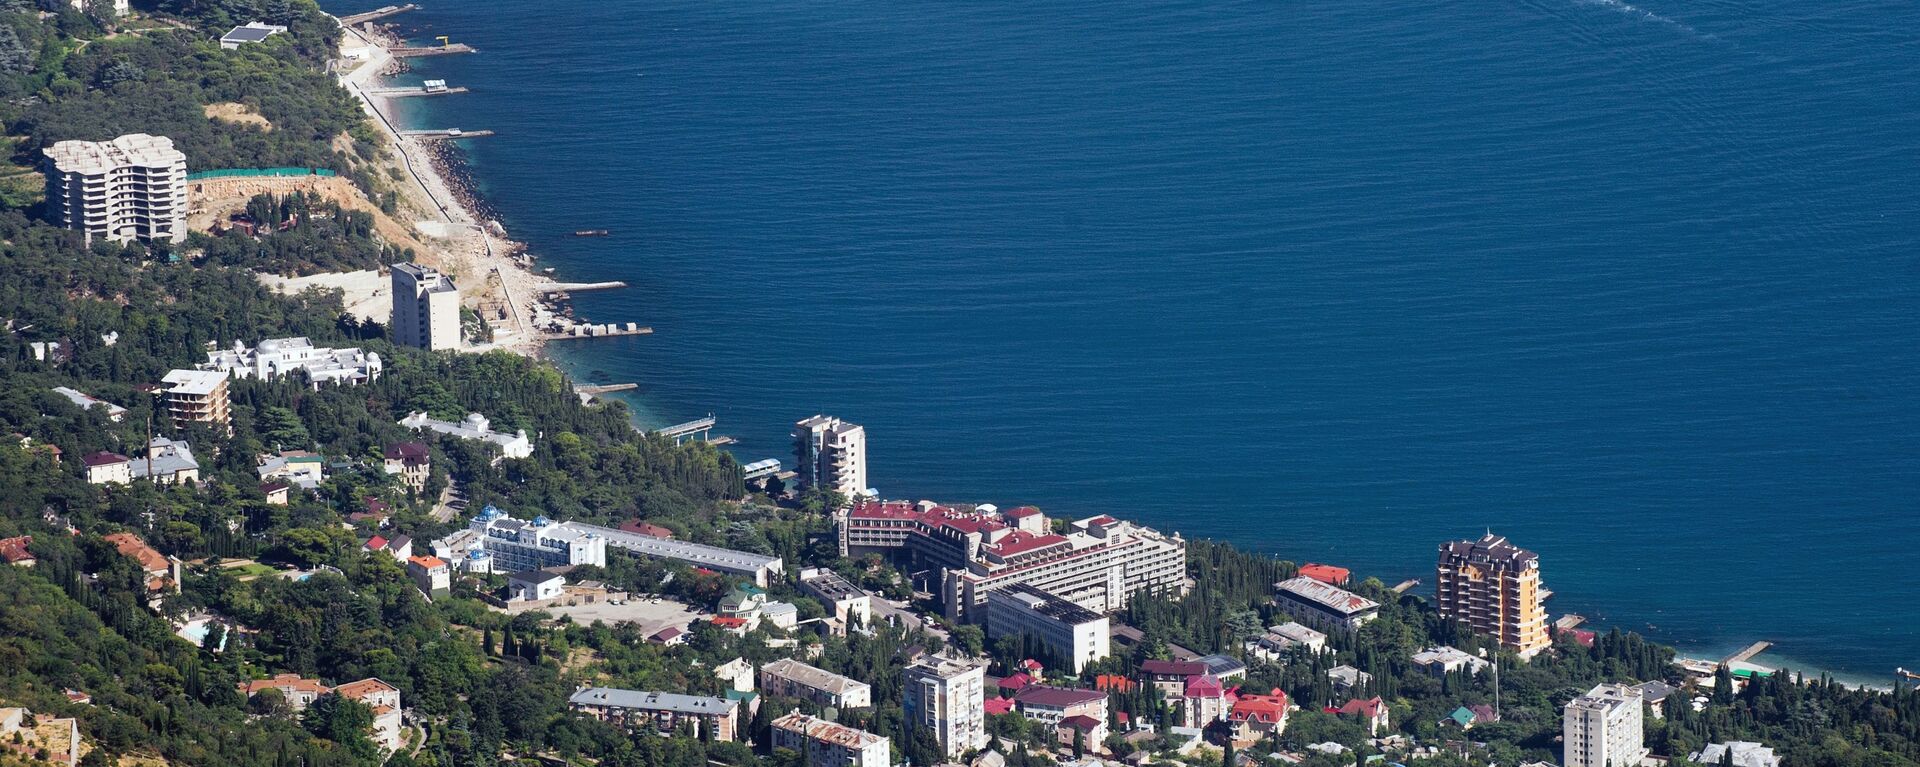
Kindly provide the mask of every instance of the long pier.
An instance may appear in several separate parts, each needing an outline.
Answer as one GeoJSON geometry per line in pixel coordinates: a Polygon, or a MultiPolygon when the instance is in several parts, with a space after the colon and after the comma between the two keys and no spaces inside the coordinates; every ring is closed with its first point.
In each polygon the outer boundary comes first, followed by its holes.
{"type": "Polygon", "coordinates": [[[1728,656],[1720,661],[1720,666],[1726,666],[1747,661],[1768,649],[1772,646],[1772,642],[1763,640],[1754,642],[1737,652],[1728,656]]]}
{"type": "Polygon", "coordinates": [[[339,22],[345,26],[352,26],[371,21],[377,20],[408,11],[417,10],[419,6],[412,3],[397,6],[391,5],[370,11],[340,17],[339,22]]]}
{"type": "Polygon", "coordinates": [[[593,385],[580,385],[574,387],[574,392],[585,395],[593,395],[638,389],[638,383],[615,383],[617,384],[593,385]]]}
{"type": "Polygon", "coordinates": [[[565,292],[575,292],[621,288],[628,287],[624,281],[602,281],[604,282],[580,283],[555,283],[544,285],[539,288],[542,293],[551,294],[565,292]]]}
{"type": "Polygon", "coordinates": [[[706,440],[711,430],[717,424],[714,416],[710,414],[703,418],[655,430],[654,434],[674,440],[675,444],[679,444],[685,439],[691,437],[706,440]]]}
{"type": "Polygon", "coordinates": [[[1420,586],[1420,579],[1409,579],[1394,586],[1392,590],[1397,594],[1403,594],[1415,587],[1420,586]]]}
{"type": "Polygon", "coordinates": [[[455,128],[453,129],[431,130],[411,130],[401,131],[401,135],[422,139],[451,140],[492,136],[496,133],[491,130],[464,130],[455,128]]]}
{"type": "Polygon", "coordinates": [[[618,325],[612,323],[596,324],[583,324],[571,326],[570,332],[560,333],[551,332],[539,334],[538,338],[545,341],[566,340],[652,334],[655,330],[650,326],[639,326],[634,323],[618,325]]]}
{"type": "Polygon", "coordinates": [[[1576,614],[1565,614],[1555,621],[1554,628],[1560,631],[1567,631],[1575,629],[1586,621],[1586,617],[1576,614]]]}
{"type": "Polygon", "coordinates": [[[477,50],[465,43],[451,43],[446,45],[436,46],[407,46],[388,48],[389,54],[396,58],[423,57],[429,56],[471,53],[477,50]]]}
{"type": "Polygon", "coordinates": [[[422,87],[402,87],[370,88],[362,90],[369,96],[391,98],[449,95],[465,93],[469,92],[469,88],[462,86],[433,89],[422,87]]]}

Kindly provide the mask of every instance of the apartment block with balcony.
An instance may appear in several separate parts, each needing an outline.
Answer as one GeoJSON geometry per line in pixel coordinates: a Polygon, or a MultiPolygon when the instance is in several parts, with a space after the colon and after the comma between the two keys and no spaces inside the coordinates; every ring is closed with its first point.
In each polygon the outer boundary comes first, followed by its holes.
{"type": "Polygon", "coordinates": [[[166,411],[176,428],[184,429],[195,423],[209,424],[224,430],[230,430],[231,417],[227,374],[215,371],[189,370],[176,369],[169,372],[161,379],[169,387],[161,391],[166,411]]]}
{"type": "Polygon", "coordinates": [[[739,737],[741,701],[714,697],[597,687],[580,689],[569,698],[569,707],[574,711],[602,720],[631,732],[648,731],[669,735],[688,727],[696,737],[710,737],[717,741],[734,741],[739,737]]]}
{"type": "Polygon", "coordinates": [[[1475,633],[1492,636],[1504,647],[1528,658],[1552,645],[1544,603],[1550,592],[1542,585],[1538,555],[1510,544],[1504,537],[1488,534],[1481,539],[1450,541],[1439,546],[1436,586],[1438,610],[1441,616],[1461,623],[1475,633]]]}
{"type": "Polygon", "coordinates": [[[985,719],[984,675],[986,667],[984,662],[935,656],[912,664],[904,670],[902,695],[906,727],[929,729],[947,757],[956,757],[970,750],[984,747],[989,742],[985,719]]]}
{"type": "Polygon", "coordinates": [[[99,237],[110,241],[179,242],[185,238],[188,205],[186,157],[169,138],[135,132],[106,142],[64,140],[44,149],[47,212],[57,226],[82,232],[90,242],[99,237]]]}
{"type": "Polygon", "coordinates": [[[1649,754],[1643,743],[1643,701],[1638,687],[1621,684],[1601,684],[1566,704],[1563,710],[1563,764],[1567,767],[1619,767],[1623,765],[1638,765],[1649,754]]]}
{"type": "Polygon", "coordinates": [[[834,491],[848,498],[863,494],[868,487],[865,434],[862,426],[824,415],[816,415],[797,422],[792,431],[795,449],[799,487],[804,490],[818,487],[834,491]]]}
{"type": "Polygon", "coordinates": [[[773,748],[790,750],[801,755],[807,767],[891,767],[891,746],[889,738],[821,719],[795,711],[771,722],[771,739],[773,748]]]}
{"type": "Polygon", "coordinates": [[[779,659],[763,665],[759,671],[759,687],[765,695],[799,698],[824,706],[839,708],[864,708],[872,705],[872,688],[868,684],[791,659],[779,659]]]}
{"type": "Polygon", "coordinates": [[[460,348],[461,341],[459,293],[452,279],[435,269],[412,263],[394,264],[390,270],[393,301],[388,332],[393,341],[398,344],[433,350],[452,350],[460,348]]]}

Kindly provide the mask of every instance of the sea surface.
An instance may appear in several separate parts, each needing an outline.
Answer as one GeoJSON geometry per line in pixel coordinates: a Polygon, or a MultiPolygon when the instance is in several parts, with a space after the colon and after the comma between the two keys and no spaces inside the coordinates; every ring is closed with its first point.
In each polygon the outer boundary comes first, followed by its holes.
{"type": "MultiPolygon", "coordinates": [[[[821,411],[866,425],[873,482],[886,497],[1038,505],[1061,517],[1106,513],[1302,560],[1338,563],[1391,582],[1430,575],[1437,543],[1492,530],[1540,553],[1554,609],[1714,655],[1762,638],[1779,644],[1764,660],[1886,683],[1894,666],[1920,662],[1920,15],[1912,0],[1043,1],[943,0],[510,2],[441,0],[395,20],[417,40],[444,34],[482,53],[422,60],[406,78],[444,77],[474,93],[407,103],[410,124],[500,131],[466,144],[476,175],[507,227],[563,279],[630,281],[631,289],[577,296],[584,317],[653,325],[655,336],[555,344],[551,348],[580,381],[640,383],[630,402],[649,427],[715,414],[743,460],[787,456],[789,424],[821,411]]],[[[386,0],[341,0],[330,10],[363,10],[386,0]]]]}

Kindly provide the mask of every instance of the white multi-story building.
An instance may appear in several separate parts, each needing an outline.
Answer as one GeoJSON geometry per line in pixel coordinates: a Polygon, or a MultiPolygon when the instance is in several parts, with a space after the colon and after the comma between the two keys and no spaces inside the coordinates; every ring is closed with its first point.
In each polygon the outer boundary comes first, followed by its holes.
{"type": "Polygon", "coordinates": [[[103,238],[116,241],[177,242],[186,237],[187,192],[185,155],[169,139],[136,132],[105,142],[62,140],[44,150],[47,211],[57,225],[84,233],[88,239],[103,238]]]}
{"type": "Polygon", "coordinates": [[[832,673],[793,659],[779,659],[763,665],[759,671],[759,687],[765,695],[800,698],[824,706],[839,708],[864,708],[872,705],[871,685],[841,675],[832,673]]]}
{"type": "Polygon", "coordinates": [[[541,516],[529,521],[519,520],[492,506],[486,506],[480,515],[473,518],[466,530],[458,531],[431,544],[436,556],[472,571],[466,564],[475,560],[468,551],[485,551],[491,572],[514,572],[569,565],[606,566],[607,539],[599,534],[541,516]]]}
{"type": "Polygon", "coordinates": [[[341,348],[315,347],[307,337],[262,340],[254,349],[237,342],[232,349],[208,353],[208,362],[196,366],[199,370],[218,371],[235,377],[274,380],[300,371],[316,390],[323,384],[336,382],[351,385],[373,382],[380,374],[384,364],[378,354],[365,352],[358,348],[341,348]]]}
{"type": "Polygon", "coordinates": [[[860,501],[838,514],[841,550],[851,557],[880,552],[905,561],[909,570],[931,573],[924,587],[941,595],[949,619],[979,622],[989,592],[1023,583],[1089,610],[1105,614],[1121,608],[1132,595],[1143,590],[1177,598],[1186,594],[1185,564],[1186,542],[1177,534],[1170,536],[1104,515],[1072,522],[1065,535],[1050,532],[1050,522],[1035,509],[1021,507],[1002,513],[987,506],[964,510],[931,503],[860,501]]]}
{"type": "Polygon", "coordinates": [[[432,268],[412,263],[404,263],[391,266],[391,282],[393,301],[389,334],[394,343],[433,350],[451,350],[460,348],[461,341],[459,294],[451,278],[432,268]]]}
{"type": "Polygon", "coordinates": [[[1055,654],[1068,663],[1073,673],[1078,674],[1089,664],[1110,655],[1110,625],[1107,617],[1046,593],[1027,584],[1015,584],[988,593],[985,612],[987,638],[996,640],[1005,636],[1030,635],[1041,641],[1055,654]]]}
{"type": "Polygon", "coordinates": [[[806,568],[799,572],[798,588],[803,592],[814,597],[830,608],[836,620],[847,625],[871,626],[871,614],[871,597],[866,592],[833,571],[825,568],[806,568]]]}
{"type": "Polygon", "coordinates": [[[211,371],[175,369],[167,373],[161,380],[169,386],[163,392],[166,408],[177,429],[185,429],[194,423],[204,423],[230,430],[231,423],[228,376],[211,371]]]}
{"type": "Polygon", "coordinates": [[[803,489],[822,487],[852,499],[868,489],[864,427],[824,415],[816,415],[796,423],[792,433],[795,445],[799,486],[803,489]]]}
{"type": "Polygon", "coordinates": [[[890,767],[891,747],[889,738],[814,717],[795,711],[772,721],[772,744],[775,749],[788,749],[804,756],[807,767],[890,767]]]}
{"type": "Polygon", "coordinates": [[[523,429],[511,434],[490,430],[491,421],[480,413],[470,413],[458,423],[429,418],[425,412],[416,412],[398,421],[400,425],[417,430],[424,429],[451,436],[461,439],[490,442],[499,446],[504,457],[520,459],[531,457],[533,444],[523,429]]]}
{"type": "Polygon", "coordinates": [[[332,693],[343,698],[357,701],[369,707],[373,714],[372,741],[388,752],[396,751],[401,745],[401,737],[404,727],[401,706],[401,693],[396,687],[377,678],[368,678],[341,685],[333,689],[332,693]]]}
{"type": "Polygon", "coordinates": [[[970,750],[984,747],[989,741],[985,726],[984,676],[986,664],[978,661],[953,659],[936,656],[911,664],[903,672],[903,707],[907,726],[929,729],[947,757],[956,757],[970,750]]]}
{"type": "Polygon", "coordinates": [[[1597,685],[1585,694],[1567,703],[1564,709],[1564,766],[1569,767],[1616,767],[1639,764],[1648,753],[1643,744],[1643,703],[1639,689],[1629,685],[1608,683],[1597,685]]]}

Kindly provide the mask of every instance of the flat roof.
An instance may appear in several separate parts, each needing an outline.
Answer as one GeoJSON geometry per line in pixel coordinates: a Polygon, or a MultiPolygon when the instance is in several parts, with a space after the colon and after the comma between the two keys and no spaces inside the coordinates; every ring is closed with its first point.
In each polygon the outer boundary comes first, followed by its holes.
{"type": "Polygon", "coordinates": [[[601,687],[579,690],[568,699],[572,705],[611,707],[642,710],[669,711],[678,713],[724,715],[736,709],[739,702],[705,696],[694,696],[668,692],[640,691],[601,687]]]}
{"type": "Polygon", "coordinates": [[[1048,593],[1026,583],[1019,583],[988,593],[989,602],[998,594],[1016,602],[1032,612],[1062,623],[1078,625],[1104,620],[1103,616],[1060,597],[1048,593]]]}
{"type": "Polygon", "coordinates": [[[578,523],[566,523],[562,526],[604,537],[610,545],[643,555],[688,562],[723,571],[751,574],[780,569],[782,562],[780,557],[733,550],[682,541],[659,538],[622,531],[618,529],[578,523]]]}
{"type": "Polygon", "coordinates": [[[197,396],[210,394],[228,379],[228,373],[213,371],[176,369],[168,372],[162,379],[163,383],[171,384],[170,393],[193,395],[197,396]]]}
{"type": "Polygon", "coordinates": [[[1276,590],[1341,614],[1351,615],[1379,608],[1379,603],[1309,577],[1301,576],[1277,583],[1276,590]]]}
{"type": "Polygon", "coordinates": [[[168,167],[185,163],[185,154],[175,148],[170,138],[134,132],[105,142],[70,140],[57,142],[45,149],[44,154],[59,172],[97,175],[122,167],[168,167]]]}

